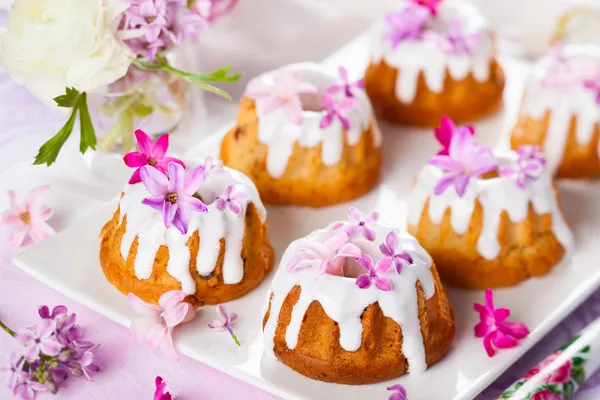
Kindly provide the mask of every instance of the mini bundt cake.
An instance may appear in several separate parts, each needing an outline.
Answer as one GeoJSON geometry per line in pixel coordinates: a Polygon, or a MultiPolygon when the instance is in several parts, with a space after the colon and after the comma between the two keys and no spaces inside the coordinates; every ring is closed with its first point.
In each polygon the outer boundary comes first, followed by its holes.
{"type": "Polygon", "coordinates": [[[107,279],[123,293],[133,293],[148,303],[157,303],[162,294],[171,290],[181,290],[189,295],[188,300],[195,305],[222,303],[242,296],[257,286],[272,267],[274,256],[267,235],[266,211],[252,182],[239,172],[223,167],[221,163],[206,159],[202,165],[185,170],[180,161],[170,162],[164,173],[152,162],[140,169],[139,178],[143,181],[130,184],[124,189],[117,211],[101,232],[100,262],[107,279]]]}
{"type": "Polygon", "coordinates": [[[475,142],[472,129],[445,124],[446,128],[453,128],[445,136],[451,135],[449,146],[430,159],[415,180],[408,199],[408,229],[431,255],[444,282],[454,286],[481,289],[514,285],[532,276],[544,275],[562,260],[572,243],[572,235],[562,215],[555,193],[551,175],[545,167],[545,158],[533,146],[522,146],[516,151],[494,151],[475,142]]]}
{"type": "Polygon", "coordinates": [[[341,79],[316,64],[302,63],[287,66],[260,76],[251,81],[241,101],[236,125],[224,136],[221,147],[221,156],[225,164],[246,174],[254,181],[264,202],[268,204],[290,204],[320,207],[350,200],[364,194],[378,182],[381,159],[381,134],[372,114],[370,103],[363,89],[362,81],[349,82],[345,68],[340,68],[341,79]]]}
{"type": "Polygon", "coordinates": [[[268,308],[263,320],[264,350],[292,369],[312,379],[347,384],[367,384],[396,378],[406,372],[419,373],[442,358],[449,350],[455,328],[453,313],[446,294],[430,257],[413,237],[379,221],[376,212],[365,218],[355,209],[349,209],[350,221],[334,223],[292,243],[284,253],[280,266],[272,282],[268,308]]]}
{"type": "Polygon", "coordinates": [[[481,117],[493,111],[501,104],[504,85],[503,72],[495,57],[495,49],[493,37],[485,20],[474,7],[461,1],[411,0],[404,2],[400,9],[389,13],[373,27],[370,64],[365,73],[366,89],[377,115],[396,123],[423,126],[435,126],[443,115],[448,115],[456,121],[465,121],[481,117]]]}
{"type": "Polygon", "coordinates": [[[527,83],[519,116],[511,136],[511,146],[516,148],[524,144],[536,145],[542,148],[547,156],[550,168],[555,170],[557,176],[563,178],[593,178],[600,175],[599,141],[600,127],[600,47],[587,45],[572,45],[555,47],[548,56],[541,59],[534,67],[527,83]]]}

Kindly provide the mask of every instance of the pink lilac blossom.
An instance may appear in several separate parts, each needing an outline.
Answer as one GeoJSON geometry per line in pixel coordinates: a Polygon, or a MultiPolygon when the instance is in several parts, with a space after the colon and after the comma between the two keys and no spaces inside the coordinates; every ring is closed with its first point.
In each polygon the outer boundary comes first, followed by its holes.
{"type": "Polygon", "coordinates": [[[492,357],[495,353],[494,347],[501,349],[512,348],[518,345],[518,340],[527,336],[529,332],[527,327],[524,323],[518,322],[510,322],[505,320],[510,316],[510,310],[503,308],[494,308],[492,290],[488,289],[485,292],[485,304],[474,304],[474,310],[480,314],[480,321],[474,328],[475,337],[483,338],[484,347],[489,357],[492,357]]]}
{"type": "Polygon", "coordinates": [[[408,397],[406,389],[400,384],[396,384],[391,386],[386,389],[389,391],[393,391],[388,400],[408,400],[408,397]]]}
{"type": "Polygon", "coordinates": [[[239,0],[195,0],[191,7],[191,11],[203,18],[207,23],[212,24],[218,19],[230,13],[237,4],[239,0]]]}
{"type": "Polygon", "coordinates": [[[351,128],[351,123],[347,115],[356,105],[356,99],[352,97],[346,97],[342,99],[336,99],[333,95],[327,94],[322,97],[323,108],[325,113],[320,122],[320,128],[323,129],[330,126],[336,118],[339,120],[343,129],[347,130],[351,128]]]}
{"type": "Polygon", "coordinates": [[[125,164],[129,167],[136,168],[128,183],[133,184],[141,182],[140,172],[143,167],[148,165],[156,169],[166,175],[169,163],[174,162],[179,164],[185,168],[184,164],[181,160],[171,157],[165,156],[169,146],[169,134],[161,135],[154,144],[151,137],[142,130],[139,129],[135,131],[135,135],[140,151],[131,152],[126,154],[123,158],[125,164]]]}
{"type": "Polygon", "coordinates": [[[434,189],[435,195],[441,195],[449,186],[454,186],[458,196],[462,197],[470,180],[478,177],[496,168],[497,163],[490,148],[480,145],[476,143],[471,133],[466,129],[460,129],[455,131],[450,143],[448,155],[438,155],[431,157],[428,161],[429,164],[443,170],[443,175],[437,183],[434,189]]]}
{"type": "Polygon", "coordinates": [[[398,247],[400,240],[397,234],[393,230],[386,236],[385,243],[380,244],[380,250],[382,254],[385,258],[390,258],[393,262],[395,266],[398,273],[401,273],[404,265],[408,264],[412,264],[414,260],[411,255],[407,251],[403,250],[398,250],[398,247]]]}
{"type": "Polygon", "coordinates": [[[217,315],[219,316],[219,319],[214,320],[208,324],[209,328],[216,331],[220,331],[227,330],[238,346],[242,346],[241,345],[231,325],[238,319],[238,315],[233,311],[230,315],[226,309],[223,305],[219,304],[216,308],[217,315]]]}
{"type": "Polygon", "coordinates": [[[360,79],[356,81],[352,82],[349,79],[347,71],[343,66],[339,66],[339,74],[341,79],[341,83],[335,83],[331,85],[324,91],[328,94],[332,94],[342,92],[347,97],[355,97],[354,92],[356,90],[360,90],[364,89],[365,85],[364,79],[360,79]]]}
{"type": "Polygon", "coordinates": [[[412,0],[412,3],[419,5],[425,8],[429,11],[431,15],[436,16],[443,0],[412,0]]]}
{"type": "Polygon", "coordinates": [[[375,238],[375,230],[371,227],[376,224],[379,218],[379,213],[374,212],[367,216],[361,213],[358,209],[351,207],[348,211],[348,218],[351,220],[344,225],[344,229],[349,237],[353,237],[356,233],[360,234],[368,240],[372,242],[375,238]]]}
{"type": "Polygon", "coordinates": [[[247,193],[238,189],[233,185],[229,185],[226,189],[224,193],[220,196],[216,198],[216,206],[218,210],[224,211],[228,209],[239,216],[242,210],[242,205],[248,201],[249,197],[247,193]]]}
{"type": "Polygon", "coordinates": [[[184,301],[187,294],[181,291],[175,290],[164,293],[160,298],[158,306],[146,303],[138,297],[132,293],[128,293],[128,301],[131,307],[136,311],[142,315],[132,321],[131,328],[135,340],[141,343],[146,343],[152,348],[157,350],[169,360],[178,360],[178,354],[174,346],[172,339],[172,333],[175,327],[191,320],[195,317],[196,312],[192,305],[184,301]]]}
{"type": "Polygon", "coordinates": [[[55,336],[56,322],[50,319],[44,319],[36,325],[35,329],[28,329],[20,331],[15,334],[15,338],[18,343],[25,347],[24,356],[28,361],[35,361],[39,356],[42,353],[48,356],[57,356],[61,351],[62,347],[55,336]]]}
{"type": "Polygon", "coordinates": [[[204,179],[208,178],[212,173],[217,173],[223,171],[224,168],[223,161],[219,159],[220,160],[213,160],[212,157],[206,157],[203,164],[204,168],[204,179]]]}
{"type": "Polygon", "coordinates": [[[282,70],[275,74],[272,84],[258,83],[245,93],[246,96],[258,102],[262,103],[262,110],[266,115],[278,109],[283,109],[294,124],[300,124],[302,120],[303,105],[299,95],[302,94],[313,94],[318,93],[317,87],[307,82],[301,81],[298,72],[282,70]]]}
{"type": "Polygon", "coordinates": [[[190,213],[197,212],[204,212],[208,211],[208,207],[199,199],[194,196],[203,180],[204,176],[204,166],[202,165],[186,171],[180,164],[171,161],[167,168],[167,176],[153,168],[148,166],[142,167],[140,174],[144,185],[153,197],[143,199],[142,203],[149,206],[163,214],[164,223],[167,228],[174,226],[184,235],[188,232],[190,213]]]}
{"type": "Polygon", "coordinates": [[[348,234],[344,231],[339,230],[332,233],[330,237],[326,239],[324,243],[313,239],[305,239],[298,242],[295,252],[295,255],[286,267],[287,271],[292,272],[297,269],[311,267],[315,279],[318,279],[326,273],[333,275],[344,276],[344,266],[346,258],[358,258],[362,253],[360,249],[355,245],[348,242],[349,238],[348,234]]]}
{"type": "Polygon", "coordinates": [[[9,357],[6,364],[0,366],[0,374],[8,374],[8,378],[7,380],[9,389],[13,390],[18,383],[25,378],[26,374],[22,371],[25,358],[20,355],[16,353],[12,353],[9,357]]]}
{"type": "Polygon", "coordinates": [[[546,56],[547,65],[545,73],[541,81],[542,86],[546,88],[565,91],[571,89],[574,85],[578,85],[589,76],[589,65],[586,63],[576,63],[572,65],[565,56],[563,43],[558,43],[549,50],[546,56]]]}
{"type": "Polygon", "coordinates": [[[500,176],[507,177],[515,180],[516,184],[522,189],[525,189],[527,182],[538,179],[546,167],[547,161],[545,157],[539,150],[538,146],[524,145],[517,149],[518,159],[513,163],[499,166],[498,171],[500,176]]]}
{"type": "Polygon", "coordinates": [[[476,32],[470,33],[465,31],[464,27],[460,21],[454,21],[450,27],[448,32],[445,36],[437,33],[431,32],[429,34],[437,43],[438,45],[446,54],[459,55],[463,54],[472,55],[481,38],[481,32],[476,32]]]}
{"type": "Polygon", "coordinates": [[[38,393],[47,392],[48,388],[43,384],[36,381],[32,379],[32,377],[25,375],[15,386],[13,390],[13,394],[23,400],[34,400],[38,393]]]}
{"type": "Polygon", "coordinates": [[[154,399],[152,400],[172,400],[172,397],[170,393],[166,391],[166,384],[161,376],[157,376],[155,380],[155,384],[156,388],[155,390],[154,399]]]}
{"type": "Polygon", "coordinates": [[[414,4],[407,4],[403,9],[391,12],[385,16],[386,28],[383,39],[390,42],[392,48],[397,47],[400,42],[410,40],[418,40],[422,39],[425,25],[429,18],[430,14],[427,8],[414,4]]]}
{"type": "Polygon", "coordinates": [[[391,258],[380,258],[374,266],[373,260],[369,254],[364,254],[355,261],[369,272],[359,275],[356,280],[356,286],[361,289],[368,289],[374,283],[377,288],[383,291],[389,291],[393,288],[390,280],[384,276],[385,274],[390,268],[393,263],[391,258]]]}
{"type": "Polygon", "coordinates": [[[12,190],[8,191],[10,202],[10,208],[0,214],[0,226],[4,226],[10,232],[10,241],[13,246],[18,248],[23,245],[28,236],[34,243],[38,243],[55,234],[54,229],[46,222],[52,217],[52,209],[46,206],[42,203],[43,195],[49,190],[49,186],[45,185],[33,189],[25,197],[12,190]]]}
{"type": "Polygon", "coordinates": [[[457,130],[467,130],[472,137],[475,133],[474,127],[470,126],[460,127],[456,127],[455,122],[447,116],[443,116],[440,123],[440,127],[434,129],[435,136],[438,141],[442,146],[442,149],[436,155],[449,155],[449,149],[452,137],[453,137],[457,130]]]}

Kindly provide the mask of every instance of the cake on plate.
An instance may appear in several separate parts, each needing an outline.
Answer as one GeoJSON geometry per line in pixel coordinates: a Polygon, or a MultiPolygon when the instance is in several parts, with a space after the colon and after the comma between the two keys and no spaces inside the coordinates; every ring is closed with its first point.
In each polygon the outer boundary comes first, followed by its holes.
{"type": "Polygon", "coordinates": [[[459,122],[484,116],[492,112],[501,104],[504,85],[503,70],[497,62],[493,36],[486,21],[473,6],[458,0],[403,0],[399,8],[389,13],[373,26],[370,55],[370,63],[365,74],[366,89],[377,115],[395,123],[423,126],[435,126],[444,114],[459,122]]]}
{"type": "Polygon", "coordinates": [[[188,162],[186,168],[180,160],[170,161],[164,168],[153,160],[139,169],[124,190],[113,218],[104,226],[101,233],[100,262],[107,279],[124,294],[132,293],[149,303],[157,303],[161,295],[172,290],[180,290],[189,295],[187,299],[194,305],[215,304],[235,299],[245,294],[257,286],[272,267],[274,256],[267,234],[266,211],[252,182],[244,175],[208,158],[202,162],[188,162]]]}
{"type": "Polygon", "coordinates": [[[364,194],[378,182],[381,162],[381,134],[372,114],[370,103],[364,91],[362,81],[350,82],[346,71],[342,66],[339,77],[322,66],[310,63],[301,63],[287,66],[259,76],[251,81],[240,103],[236,124],[224,137],[221,147],[221,157],[226,165],[244,173],[254,181],[264,202],[268,204],[290,204],[320,207],[350,200],[364,194]]]}
{"type": "Polygon", "coordinates": [[[365,217],[352,207],[349,211],[350,221],[334,223],[290,244],[282,258],[280,266],[272,282],[269,303],[263,322],[264,350],[294,370],[312,379],[347,384],[364,384],[393,379],[406,372],[419,373],[442,358],[449,349],[455,330],[453,313],[446,294],[430,257],[414,238],[408,234],[379,221],[377,212],[365,217]]]}
{"type": "Polygon", "coordinates": [[[408,230],[431,255],[444,282],[454,286],[481,289],[514,285],[530,277],[546,274],[563,259],[572,242],[572,235],[562,215],[545,158],[536,147],[523,146],[514,151],[493,150],[476,142],[473,129],[458,127],[446,120],[437,136],[450,137],[449,142],[438,155],[432,157],[416,178],[408,198],[408,230]]]}
{"type": "Polygon", "coordinates": [[[518,119],[511,135],[511,145],[516,148],[524,144],[530,144],[540,146],[548,157],[550,168],[555,170],[557,176],[563,178],[593,178],[600,175],[599,140],[600,126],[600,47],[589,45],[569,45],[565,47],[558,45],[548,55],[536,63],[527,82],[518,119]]]}

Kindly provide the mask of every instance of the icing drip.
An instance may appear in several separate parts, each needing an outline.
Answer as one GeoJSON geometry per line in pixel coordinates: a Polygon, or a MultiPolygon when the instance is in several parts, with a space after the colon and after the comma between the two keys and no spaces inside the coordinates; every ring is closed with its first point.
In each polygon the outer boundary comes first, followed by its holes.
{"type": "Polygon", "coordinates": [[[398,69],[397,79],[395,89],[398,100],[404,103],[410,103],[414,100],[419,76],[422,72],[426,86],[433,92],[440,93],[444,90],[444,82],[447,70],[453,79],[458,80],[464,79],[469,73],[473,74],[474,78],[481,82],[488,80],[490,72],[490,63],[494,57],[493,41],[488,31],[487,23],[473,6],[457,1],[444,1],[439,8],[437,17],[428,24],[436,33],[447,34],[453,21],[461,21],[467,33],[479,33],[481,36],[473,50],[473,54],[447,54],[434,39],[426,37],[421,40],[408,40],[402,41],[394,48],[390,42],[382,39],[386,28],[384,20],[378,21],[372,28],[371,57],[372,63],[379,63],[382,59],[390,66],[398,69]]]}
{"type": "MultiPolygon", "coordinates": [[[[372,109],[366,93],[362,90],[355,89],[354,94],[357,101],[355,108],[349,112],[347,116],[350,121],[350,128],[344,134],[340,121],[336,119],[327,128],[320,128],[320,122],[325,114],[324,110],[317,111],[305,109],[302,113],[302,122],[298,125],[291,123],[285,110],[280,108],[267,113],[263,112],[265,104],[260,99],[256,100],[256,112],[259,123],[258,130],[259,141],[268,146],[266,165],[268,173],[275,178],[281,177],[284,173],[296,143],[305,148],[312,148],[322,145],[322,162],[329,167],[340,162],[343,152],[345,141],[350,145],[356,145],[365,131],[372,125],[375,145],[380,147],[381,141],[381,135],[376,122],[372,117],[372,109]]],[[[321,96],[326,88],[337,81],[336,75],[321,66],[311,63],[301,63],[287,66],[282,69],[298,72],[301,79],[317,87],[321,96]]],[[[279,69],[256,77],[248,84],[248,91],[252,91],[256,84],[272,84],[274,75],[279,69]]]]}
{"type": "MultiPolygon", "coordinates": [[[[551,112],[543,146],[550,167],[554,170],[558,167],[563,157],[572,118],[577,117],[576,130],[576,142],[581,145],[587,145],[591,142],[594,130],[600,121],[600,106],[596,104],[594,92],[583,87],[583,77],[587,76],[586,71],[581,71],[581,80],[565,89],[544,86],[542,82],[548,71],[551,61],[548,56],[537,63],[532,72],[524,93],[523,104],[520,113],[538,120],[544,118],[546,113],[551,112]]],[[[571,46],[564,51],[565,61],[572,68],[588,70],[588,74],[593,71],[593,66],[600,69],[600,51],[589,46],[571,46]]],[[[514,135],[519,136],[525,133],[519,130],[515,130],[514,135]]]]}
{"type": "MultiPolygon", "coordinates": [[[[209,207],[206,213],[191,213],[188,234],[182,234],[173,226],[169,228],[165,227],[162,215],[148,206],[142,204],[143,199],[150,196],[143,183],[127,185],[120,203],[120,224],[127,215],[126,230],[122,238],[121,247],[121,255],[127,260],[133,241],[138,237],[138,246],[134,266],[136,277],[141,280],[150,278],[158,249],[163,245],[169,247],[169,258],[166,271],[181,283],[183,292],[194,295],[196,286],[189,269],[191,255],[186,243],[197,230],[200,236],[200,247],[196,260],[197,272],[204,277],[214,272],[219,254],[221,238],[225,239],[225,252],[222,272],[225,285],[239,283],[243,277],[243,262],[241,255],[245,225],[245,215],[248,204],[253,203],[264,222],[266,218],[266,212],[254,185],[245,175],[227,168],[210,170],[197,193],[209,207]],[[231,183],[248,194],[248,199],[240,204],[242,209],[239,216],[229,210],[219,211],[214,200],[222,194],[231,183]]],[[[198,163],[190,163],[189,167],[194,167],[198,163]]]]}
{"type": "MultiPolygon", "coordinates": [[[[429,202],[429,218],[436,224],[440,224],[447,208],[451,209],[451,227],[458,234],[466,234],[475,206],[476,199],[480,201],[483,211],[482,229],[477,244],[478,253],[487,260],[494,260],[499,254],[501,249],[498,240],[498,231],[501,215],[505,210],[511,222],[517,223],[524,221],[528,215],[530,202],[538,215],[550,213],[552,220],[552,230],[557,239],[567,251],[572,247],[572,234],[561,213],[553,191],[551,174],[546,170],[536,181],[527,181],[525,189],[519,188],[514,180],[504,177],[499,177],[488,179],[471,179],[462,198],[457,195],[453,187],[449,188],[440,196],[434,195],[434,187],[443,174],[439,168],[427,165],[420,173],[408,199],[408,220],[411,225],[418,226],[426,203],[429,202]]],[[[516,154],[512,152],[501,158],[508,160],[516,160],[516,154]]]]}
{"type": "MultiPolygon", "coordinates": [[[[426,298],[431,298],[435,293],[435,285],[430,269],[432,262],[430,257],[414,238],[407,233],[401,233],[390,226],[379,222],[373,226],[377,235],[374,241],[369,241],[357,234],[349,240],[376,261],[382,257],[378,246],[384,242],[386,235],[393,230],[398,232],[400,247],[413,255],[413,264],[405,266],[399,275],[394,272],[387,275],[393,285],[393,289],[387,292],[379,290],[374,285],[367,289],[356,288],[355,279],[326,274],[316,281],[311,271],[307,268],[290,272],[285,268],[294,255],[298,240],[289,245],[284,254],[279,268],[273,280],[271,288],[272,294],[270,317],[264,328],[264,347],[266,352],[274,358],[274,338],[278,320],[282,305],[291,290],[296,286],[300,286],[301,290],[300,298],[294,306],[289,324],[286,329],[285,338],[288,348],[295,349],[304,316],[312,301],[318,301],[328,316],[338,324],[340,332],[340,346],[347,351],[357,351],[361,345],[362,334],[361,315],[369,305],[377,303],[385,316],[391,318],[401,326],[403,338],[402,351],[408,361],[411,374],[426,370],[425,352],[418,313],[416,282],[420,281],[426,298]]],[[[317,230],[310,234],[307,238],[324,242],[330,233],[340,223],[334,223],[325,229],[317,230]]]]}

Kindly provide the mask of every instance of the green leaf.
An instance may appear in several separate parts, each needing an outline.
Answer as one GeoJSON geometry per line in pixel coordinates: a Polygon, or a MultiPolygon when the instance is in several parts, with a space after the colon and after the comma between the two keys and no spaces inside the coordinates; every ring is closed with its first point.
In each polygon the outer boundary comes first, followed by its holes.
{"type": "Polygon", "coordinates": [[[515,386],[515,390],[516,390],[523,386],[526,382],[524,381],[520,381],[516,383],[515,386]]]}
{"type": "Polygon", "coordinates": [[[500,398],[505,399],[509,399],[514,394],[515,390],[506,390],[501,394],[500,398]]]}
{"type": "Polygon", "coordinates": [[[568,342],[559,348],[561,351],[566,349],[567,348],[575,341],[581,336],[579,335],[578,335],[574,337],[568,342]]]}
{"type": "Polygon", "coordinates": [[[136,58],[133,62],[137,67],[143,70],[145,70],[156,71],[165,69],[164,65],[162,64],[150,63],[142,61],[136,58]]]}
{"type": "Polygon", "coordinates": [[[580,386],[584,384],[585,380],[585,370],[580,366],[574,366],[572,370],[572,374],[573,378],[578,385],[580,386]]]}
{"type": "Polygon", "coordinates": [[[570,398],[574,391],[574,386],[573,382],[570,381],[563,384],[563,391],[562,389],[563,400],[566,400],[570,398]]]}
{"type": "Polygon", "coordinates": [[[583,358],[579,357],[574,357],[572,360],[573,365],[577,366],[581,366],[585,364],[587,360],[583,358]]]}
{"type": "Polygon", "coordinates": [[[590,350],[591,349],[589,345],[587,346],[586,346],[578,351],[581,353],[588,353],[590,350]]]}
{"type": "Polygon", "coordinates": [[[75,107],[79,100],[80,94],[76,89],[66,87],[66,94],[58,96],[53,99],[59,107],[70,108],[75,107]]]}
{"type": "Polygon", "coordinates": [[[85,92],[81,94],[81,95],[78,101],[79,116],[80,124],[80,151],[83,155],[88,148],[95,150],[96,146],[96,136],[94,128],[91,119],[87,103],[87,96],[85,92]]]}
{"type": "Polygon", "coordinates": [[[49,166],[54,163],[62,147],[71,134],[74,126],[78,109],[77,107],[73,107],[71,114],[65,125],[61,128],[57,134],[40,147],[33,163],[34,165],[45,164],[49,166]]]}
{"type": "Polygon", "coordinates": [[[132,108],[134,115],[138,117],[143,118],[151,114],[154,110],[154,109],[151,105],[145,104],[140,101],[133,104],[132,108]]]}

